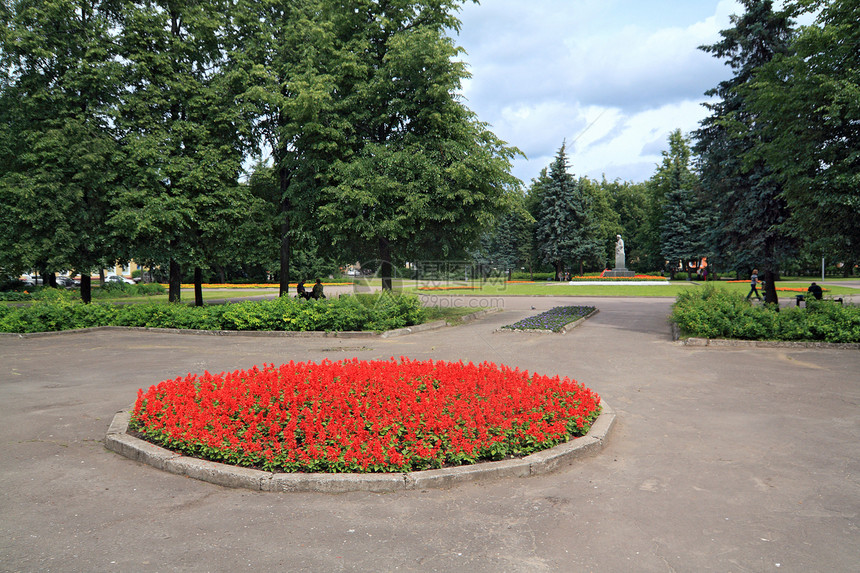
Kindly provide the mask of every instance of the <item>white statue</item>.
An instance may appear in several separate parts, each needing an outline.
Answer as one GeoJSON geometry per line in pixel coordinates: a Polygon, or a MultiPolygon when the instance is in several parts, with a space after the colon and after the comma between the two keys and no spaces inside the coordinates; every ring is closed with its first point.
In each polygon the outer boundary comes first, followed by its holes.
{"type": "Polygon", "coordinates": [[[622,238],[620,234],[616,236],[617,238],[615,253],[615,269],[625,269],[625,260],[624,243],[622,238]]]}

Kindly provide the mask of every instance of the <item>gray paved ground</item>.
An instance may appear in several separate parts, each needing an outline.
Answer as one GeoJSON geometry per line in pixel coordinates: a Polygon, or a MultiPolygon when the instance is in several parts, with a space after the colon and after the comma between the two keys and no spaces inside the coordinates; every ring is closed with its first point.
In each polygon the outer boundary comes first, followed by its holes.
{"type": "Polygon", "coordinates": [[[860,562],[860,384],[860,352],[855,350],[697,349],[673,345],[665,320],[671,301],[664,299],[571,298],[505,298],[503,312],[462,327],[385,340],[228,338],[115,331],[30,339],[0,339],[0,570],[9,571],[511,571],[856,571],[860,562]],[[219,371],[293,359],[400,357],[502,362],[542,373],[568,375],[593,388],[618,411],[618,422],[604,451],[551,475],[471,484],[449,489],[380,494],[272,494],[228,489],[161,472],[104,450],[102,441],[113,414],[133,401],[138,388],[192,371],[219,371]],[[565,336],[493,332],[497,327],[554,305],[570,303],[598,305],[601,313],[565,336]]]}

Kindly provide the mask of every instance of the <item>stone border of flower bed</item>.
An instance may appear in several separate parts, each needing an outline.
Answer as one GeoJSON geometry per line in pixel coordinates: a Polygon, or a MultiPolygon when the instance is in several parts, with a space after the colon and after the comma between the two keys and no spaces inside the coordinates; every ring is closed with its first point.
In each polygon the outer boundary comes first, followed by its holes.
{"type": "Polygon", "coordinates": [[[493,332],[531,333],[540,334],[565,334],[570,331],[579,326],[585,321],[599,312],[599,308],[595,308],[589,314],[563,326],[559,332],[543,329],[515,329],[500,327],[493,332]]]}
{"type": "Polygon", "coordinates": [[[120,411],[113,419],[105,438],[105,445],[108,450],[164,471],[227,487],[269,492],[306,492],[341,493],[357,491],[380,492],[442,488],[479,480],[509,477],[526,477],[545,474],[567,465],[577,459],[602,450],[616,419],[616,413],[606,402],[601,401],[602,411],[586,435],[549,449],[521,458],[440,469],[401,473],[275,473],[223,464],[181,455],[129,435],[127,431],[132,408],[120,411]]]}
{"type": "Polygon", "coordinates": [[[761,340],[723,339],[714,339],[694,337],[682,339],[677,324],[671,322],[673,341],[684,346],[694,347],[733,348],[741,347],[752,348],[786,348],[805,349],[803,348],[854,350],[860,349],[860,343],[834,343],[822,341],[783,341],[761,340]]]}
{"type": "MultiPolygon", "coordinates": [[[[276,337],[333,338],[391,338],[403,335],[438,329],[448,326],[445,319],[441,319],[421,324],[382,332],[366,331],[254,331],[202,330],[144,327],[112,326],[103,326],[69,330],[26,333],[0,333],[0,337],[29,338],[86,333],[92,332],[117,330],[132,331],[151,331],[159,333],[216,336],[276,337]]],[[[470,322],[493,312],[498,312],[497,307],[483,310],[461,317],[462,322],[470,322]]]]}

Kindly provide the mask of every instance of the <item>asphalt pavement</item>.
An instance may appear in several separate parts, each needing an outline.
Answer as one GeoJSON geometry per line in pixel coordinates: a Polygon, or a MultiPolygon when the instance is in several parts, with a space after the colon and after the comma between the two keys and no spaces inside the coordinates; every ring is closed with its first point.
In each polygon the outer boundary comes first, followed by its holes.
{"type": "Polygon", "coordinates": [[[0,571],[464,571],[477,572],[684,571],[856,571],[860,560],[860,350],[772,348],[692,348],[673,343],[666,319],[672,299],[560,297],[456,298],[439,299],[454,304],[498,307],[501,311],[464,325],[388,339],[224,337],[137,331],[102,331],[31,338],[0,338],[0,571]],[[292,360],[402,357],[497,362],[545,374],[571,376],[596,391],[615,409],[618,418],[603,450],[550,474],[523,478],[501,478],[447,488],[381,493],[273,493],[231,489],[159,471],[104,449],[104,436],[115,413],[133,403],[138,389],[191,372],[218,372],[292,360]],[[564,336],[495,331],[498,327],[561,304],[594,304],[601,312],[564,336]]]}

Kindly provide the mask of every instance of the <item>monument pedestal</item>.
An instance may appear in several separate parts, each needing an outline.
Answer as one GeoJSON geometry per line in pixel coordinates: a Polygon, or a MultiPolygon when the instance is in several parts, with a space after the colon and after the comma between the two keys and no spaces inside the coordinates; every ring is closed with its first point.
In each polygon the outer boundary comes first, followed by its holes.
{"type": "Polygon", "coordinates": [[[613,270],[604,272],[603,275],[604,278],[631,278],[635,276],[635,273],[624,268],[614,268],[613,270]]]}

